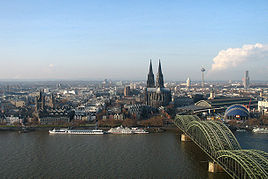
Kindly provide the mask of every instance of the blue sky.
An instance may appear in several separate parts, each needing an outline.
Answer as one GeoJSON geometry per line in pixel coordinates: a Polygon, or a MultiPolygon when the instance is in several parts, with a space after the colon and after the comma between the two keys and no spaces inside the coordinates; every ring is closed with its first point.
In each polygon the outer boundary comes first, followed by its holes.
{"type": "Polygon", "coordinates": [[[124,0],[104,1],[83,1],[37,0],[9,1],[0,1],[0,63],[1,67],[0,74],[0,79],[97,79],[101,80],[105,78],[118,79],[143,80],[147,77],[149,59],[153,59],[154,73],[157,69],[157,60],[161,59],[165,80],[185,80],[188,76],[195,81],[201,79],[200,67],[204,66],[209,72],[214,59],[220,51],[232,48],[241,48],[247,44],[253,45],[257,43],[265,45],[258,54],[247,57],[238,65],[230,66],[226,69],[205,74],[208,80],[234,80],[241,79],[245,70],[249,70],[251,79],[260,80],[267,80],[268,72],[267,46],[268,42],[268,1],[174,1],[168,0],[156,1],[142,0],[128,1],[124,0]]]}

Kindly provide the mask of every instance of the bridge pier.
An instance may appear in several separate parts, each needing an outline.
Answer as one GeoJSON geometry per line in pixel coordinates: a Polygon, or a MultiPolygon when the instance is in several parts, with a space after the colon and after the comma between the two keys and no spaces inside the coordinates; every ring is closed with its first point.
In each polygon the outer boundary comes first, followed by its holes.
{"type": "Polygon", "coordinates": [[[184,134],[181,134],[181,141],[187,142],[185,141],[191,141],[191,138],[188,136],[184,134]]]}
{"type": "Polygon", "coordinates": [[[214,173],[224,172],[224,171],[221,166],[214,162],[209,162],[208,165],[209,165],[208,170],[209,172],[214,173]]]}

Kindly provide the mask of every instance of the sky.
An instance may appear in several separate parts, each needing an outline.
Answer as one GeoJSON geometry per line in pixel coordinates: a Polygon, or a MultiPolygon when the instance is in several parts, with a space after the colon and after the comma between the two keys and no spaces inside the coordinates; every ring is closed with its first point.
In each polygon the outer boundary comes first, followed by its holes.
{"type": "Polygon", "coordinates": [[[48,79],[85,80],[101,80],[105,79],[124,80],[145,80],[148,72],[149,60],[152,59],[154,73],[157,73],[159,59],[161,59],[163,73],[165,80],[186,80],[188,76],[193,80],[201,80],[201,66],[206,69],[205,76],[206,80],[241,80],[245,70],[249,70],[251,80],[267,80],[268,74],[268,0],[219,1],[163,0],[103,0],[99,1],[65,0],[0,0],[0,80],[48,79]]]}

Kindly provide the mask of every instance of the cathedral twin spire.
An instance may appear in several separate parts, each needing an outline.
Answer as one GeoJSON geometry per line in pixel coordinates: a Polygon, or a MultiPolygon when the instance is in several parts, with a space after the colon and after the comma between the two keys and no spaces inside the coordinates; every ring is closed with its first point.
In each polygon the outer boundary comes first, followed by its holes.
{"type": "Polygon", "coordinates": [[[149,71],[147,81],[147,87],[150,88],[154,88],[155,86],[154,76],[152,68],[152,63],[150,59],[149,71]]]}
{"type": "Polygon", "coordinates": [[[152,68],[152,63],[150,59],[149,71],[147,81],[147,88],[163,88],[164,86],[163,74],[162,72],[160,59],[159,62],[158,71],[156,79],[156,84],[155,86],[154,76],[152,68]]]}

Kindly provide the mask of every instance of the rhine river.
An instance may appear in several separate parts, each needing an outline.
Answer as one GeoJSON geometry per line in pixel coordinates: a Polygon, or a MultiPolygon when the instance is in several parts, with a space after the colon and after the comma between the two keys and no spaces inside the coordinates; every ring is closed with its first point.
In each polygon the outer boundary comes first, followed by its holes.
{"type": "MultiPolygon", "coordinates": [[[[177,131],[170,131],[162,133],[147,134],[141,135],[102,135],[98,136],[88,135],[50,135],[45,131],[33,132],[20,134],[16,132],[6,132],[0,132],[0,172],[1,178],[212,178],[230,178],[225,174],[213,174],[207,172],[208,158],[196,145],[191,142],[184,143],[180,141],[180,137],[177,131]]],[[[254,134],[246,132],[234,133],[242,147],[246,149],[258,149],[268,152],[268,134],[254,134]]]]}

